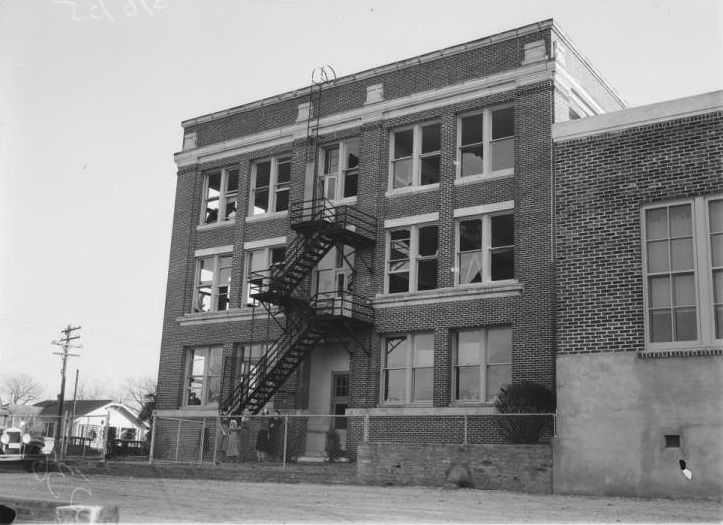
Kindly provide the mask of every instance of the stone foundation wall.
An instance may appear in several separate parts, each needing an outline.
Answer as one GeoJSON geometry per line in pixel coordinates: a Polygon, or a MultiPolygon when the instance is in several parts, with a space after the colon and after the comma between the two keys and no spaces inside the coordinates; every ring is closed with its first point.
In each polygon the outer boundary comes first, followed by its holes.
{"type": "Polygon", "coordinates": [[[470,486],[479,489],[494,489],[533,493],[552,493],[552,447],[548,445],[463,445],[380,443],[360,443],[357,452],[357,468],[359,481],[371,484],[445,486],[451,470],[455,468],[455,475],[459,476],[460,467],[468,472],[470,486]]]}

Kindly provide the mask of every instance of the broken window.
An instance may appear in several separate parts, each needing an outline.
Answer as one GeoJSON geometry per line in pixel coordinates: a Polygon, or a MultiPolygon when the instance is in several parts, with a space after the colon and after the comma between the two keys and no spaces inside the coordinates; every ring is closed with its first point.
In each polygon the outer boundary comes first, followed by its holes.
{"type": "Polygon", "coordinates": [[[212,171],[206,174],[204,182],[204,202],[202,218],[201,220],[202,224],[213,224],[232,220],[236,218],[239,175],[239,169],[235,168],[226,168],[218,170],[212,171]]]}
{"type": "Polygon", "coordinates": [[[188,351],[184,401],[184,406],[213,406],[219,403],[222,357],[223,347],[218,347],[207,347],[195,348],[188,351]]]}
{"type": "Polygon", "coordinates": [[[458,223],[456,284],[467,284],[494,281],[510,280],[515,278],[514,263],[514,214],[499,214],[461,219],[458,223]]]}
{"type": "Polygon", "coordinates": [[[392,133],[391,178],[391,189],[428,185],[438,183],[440,179],[441,128],[439,123],[432,123],[423,125],[419,124],[407,129],[397,130],[392,133]]]}
{"type": "Polygon", "coordinates": [[[229,310],[232,256],[214,255],[197,259],[195,295],[193,309],[195,313],[229,310]]]}
{"type": "Polygon", "coordinates": [[[426,225],[390,230],[388,238],[387,289],[389,293],[395,293],[436,289],[438,272],[438,225],[426,225]]]}
{"type": "Polygon", "coordinates": [[[358,188],[360,141],[357,136],[326,147],[322,148],[321,161],[321,174],[320,179],[321,189],[319,194],[326,199],[334,201],[357,196],[358,188]]]}
{"type": "Polygon", "coordinates": [[[514,167],[514,107],[509,107],[490,109],[473,114],[460,117],[458,127],[458,149],[457,160],[459,177],[465,177],[495,173],[511,173],[514,167]]]}
{"type": "Polygon", "coordinates": [[[269,281],[272,267],[283,263],[285,256],[285,246],[275,246],[249,251],[247,255],[244,302],[245,306],[258,306],[259,302],[252,295],[262,292],[269,281]]]}
{"type": "Polygon", "coordinates": [[[291,157],[282,157],[256,162],[252,168],[251,203],[250,215],[259,215],[285,211],[289,209],[289,197],[291,174],[291,157]]]}

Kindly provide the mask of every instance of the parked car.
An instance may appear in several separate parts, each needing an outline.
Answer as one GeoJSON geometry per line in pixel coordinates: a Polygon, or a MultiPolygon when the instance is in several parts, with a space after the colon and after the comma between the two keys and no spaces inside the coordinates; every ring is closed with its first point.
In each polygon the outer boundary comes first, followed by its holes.
{"type": "Polygon", "coordinates": [[[28,470],[32,470],[33,464],[39,461],[46,461],[48,457],[53,451],[55,443],[53,437],[44,437],[32,432],[26,432],[20,427],[8,427],[2,431],[0,438],[0,464],[11,463],[20,463],[28,470]]]}

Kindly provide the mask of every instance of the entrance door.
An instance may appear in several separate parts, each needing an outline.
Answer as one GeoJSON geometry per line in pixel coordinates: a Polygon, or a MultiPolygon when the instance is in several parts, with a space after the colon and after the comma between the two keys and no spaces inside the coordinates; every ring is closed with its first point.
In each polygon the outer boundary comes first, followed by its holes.
{"type": "Polygon", "coordinates": [[[333,427],[339,435],[341,445],[344,450],[346,447],[346,437],[348,425],[347,417],[343,417],[348,406],[349,402],[349,388],[350,376],[348,372],[332,372],[331,413],[334,416],[333,427]]]}

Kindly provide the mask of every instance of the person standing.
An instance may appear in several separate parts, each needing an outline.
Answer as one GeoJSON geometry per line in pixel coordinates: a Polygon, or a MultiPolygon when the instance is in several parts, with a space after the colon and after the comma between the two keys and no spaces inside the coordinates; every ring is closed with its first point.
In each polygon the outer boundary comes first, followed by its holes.
{"type": "Polygon", "coordinates": [[[225,454],[225,458],[233,462],[237,462],[239,458],[239,433],[238,424],[235,419],[231,419],[229,426],[227,445],[225,454]]]}
{"type": "Polygon", "coordinates": [[[265,408],[262,413],[260,424],[260,428],[257,434],[256,445],[257,461],[262,462],[266,461],[266,457],[269,451],[270,441],[268,412],[265,408]]]}
{"type": "Polygon", "coordinates": [[[274,410],[273,415],[269,421],[269,454],[275,462],[278,458],[280,460],[283,453],[283,438],[282,429],[283,423],[279,410],[274,410]]]}

